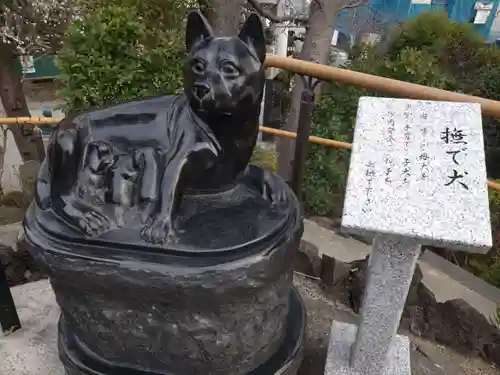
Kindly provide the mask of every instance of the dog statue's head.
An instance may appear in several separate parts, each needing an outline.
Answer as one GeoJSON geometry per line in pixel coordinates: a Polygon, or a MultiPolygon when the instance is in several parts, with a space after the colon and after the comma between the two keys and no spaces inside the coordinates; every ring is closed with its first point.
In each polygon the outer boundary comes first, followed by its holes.
{"type": "Polygon", "coordinates": [[[253,14],[248,17],[241,29],[238,37],[215,37],[211,27],[201,13],[193,12],[188,16],[186,36],[186,45],[188,52],[185,68],[184,90],[192,109],[203,117],[226,115],[239,115],[247,113],[251,116],[260,105],[265,81],[265,71],[263,65],[266,49],[262,23],[257,15],[253,14]]]}

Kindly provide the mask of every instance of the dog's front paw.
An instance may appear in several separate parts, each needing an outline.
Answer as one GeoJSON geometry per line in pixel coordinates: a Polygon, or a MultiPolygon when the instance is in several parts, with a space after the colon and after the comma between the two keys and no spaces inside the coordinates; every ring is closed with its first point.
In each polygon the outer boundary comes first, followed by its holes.
{"type": "Polygon", "coordinates": [[[273,205],[284,205],[288,200],[287,191],[283,189],[280,189],[280,190],[272,192],[271,196],[270,194],[270,199],[273,205]]]}
{"type": "Polygon", "coordinates": [[[266,182],[263,191],[263,198],[269,201],[274,206],[276,205],[281,206],[287,203],[288,199],[287,191],[286,190],[275,185],[272,185],[266,182]]]}
{"type": "Polygon", "coordinates": [[[96,236],[105,232],[111,227],[109,218],[103,214],[97,211],[88,211],[82,215],[78,222],[80,229],[86,234],[90,236],[96,236]]]}
{"type": "Polygon", "coordinates": [[[169,243],[173,241],[175,234],[170,217],[162,215],[158,216],[144,227],[141,232],[141,237],[145,242],[153,244],[160,244],[169,243]]]}
{"type": "Polygon", "coordinates": [[[156,202],[149,200],[144,202],[140,205],[141,215],[141,220],[142,224],[144,224],[150,221],[154,214],[157,208],[156,202]]]}

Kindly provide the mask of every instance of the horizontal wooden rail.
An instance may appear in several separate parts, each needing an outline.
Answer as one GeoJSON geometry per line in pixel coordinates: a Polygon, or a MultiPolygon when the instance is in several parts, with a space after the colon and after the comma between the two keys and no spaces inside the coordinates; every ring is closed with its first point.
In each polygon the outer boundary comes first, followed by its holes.
{"type": "Polygon", "coordinates": [[[33,126],[40,125],[50,125],[54,126],[64,119],[64,117],[0,117],[0,125],[35,125],[33,126]]]}
{"type": "MultiPolygon", "coordinates": [[[[313,136],[309,136],[309,142],[334,148],[343,149],[352,149],[352,144],[345,142],[339,141],[313,136]]],[[[259,128],[260,132],[279,136],[285,138],[295,139],[298,135],[294,132],[287,131],[261,126],[259,128]]]]}
{"type": "Polygon", "coordinates": [[[265,63],[267,67],[273,67],[282,69],[303,75],[312,76],[323,80],[340,82],[346,84],[362,87],[373,91],[385,93],[400,97],[429,100],[461,102],[472,102],[481,104],[483,114],[496,117],[500,117],[500,102],[488,99],[444,90],[397,80],[324,65],[319,64],[286,57],[277,56],[268,54],[265,63]]]}
{"type": "MultiPolygon", "coordinates": [[[[0,118],[0,125],[36,125],[55,125],[63,119],[63,117],[45,118],[47,117],[19,117],[17,118],[0,118]]],[[[309,142],[333,148],[350,150],[352,147],[351,143],[344,142],[313,136],[309,136],[309,142]]],[[[275,129],[262,126],[258,126],[261,132],[287,138],[295,139],[297,135],[293,132],[275,129]]],[[[486,181],[489,188],[500,192],[500,184],[492,181],[486,181]]]]}

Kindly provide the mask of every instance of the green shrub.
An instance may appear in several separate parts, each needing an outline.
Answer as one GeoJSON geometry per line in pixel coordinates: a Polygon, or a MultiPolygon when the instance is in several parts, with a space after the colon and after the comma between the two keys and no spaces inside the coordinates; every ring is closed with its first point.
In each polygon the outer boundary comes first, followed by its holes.
{"type": "Polygon", "coordinates": [[[500,288],[500,192],[489,190],[490,213],[493,241],[493,248],[485,255],[472,255],[468,257],[467,265],[473,272],[476,275],[492,285],[500,288]]]}
{"type": "Polygon", "coordinates": [[[396,58],[404,49],[411,48],[424,51],[436,57],[441,68],[463,79],[472,70],[478,69],[481,65],[480,52],[484,46],[484,38],[475,30],[471,24],[465,24],[451,21],[445,12],[428,12],[408,20],[393,29],[388,39],[387,50],[391,59],[396,58]]]}
{"type": "MultiPolygon", "coordinates": [[[[304,180],[304,194],[305,208],[309,214],[320,215],[333,215],[337,216],[341,214],[348,169],[350,152],[346,150],[339,150],[319,145],[309,144],[309,149],[304,180]]],[[[357,100],[355,99],[359,94],[361,90],[351,87],[337,85],[325,93],[315,109],[311,129],[311,135],[347,142],[352,142],[353,127],[356,114],[357,100]]]]}
{"type": "MultiPolygon", "coordinates": [[[[177,9],[179,19],[172,19],[173,25],[165,26],[165,21],[160,16],[166,12],[151,6],[148,12],[139,6],[142,2],[130,0],[114,1],[109,2],[85,1],[86,13],[82,18],[73,22],[66,37],[63,48],[58,55],[58,64],[61,71],[61,78],[65,86],[61,93],[65,101],[67,111],[81,111],[92,107],[108,105],[123,101],[167,93],[173,93],[181,89],[183,62],[185,55],[183,39],[184,30],[183,21],[187,9],[177,9]]],[[[171,3],[181,3],[176,0],[171,3]]]]}
{"type": "MultiPolygon", "coordinates": [[[[307,163],[307,170],[304,182],[304,193],[306,208],[309,214],[318,215],[332,215],[337,216],[341,214],[349,164],[349,151],[332,149],[324,146],[310,145],[307,163]]],[[[392,60],[381,57],[377,49],[373,47],[365,46],[357,49],[356,53],[352,56],[351,69],[372,74],[439,87],[443,87],[447,79],[440,69],[434,57],[427,52],[408,48],[404,48],[398,56],[392,60]]],[[[351,143],[354,127],[359,97],[365,95],[378,96],[383,94],[370,92],[363,89],[345,85],[333,84],[323,90],[324,94],[315,108],[311,133],[317,136],[351,143]]]]}

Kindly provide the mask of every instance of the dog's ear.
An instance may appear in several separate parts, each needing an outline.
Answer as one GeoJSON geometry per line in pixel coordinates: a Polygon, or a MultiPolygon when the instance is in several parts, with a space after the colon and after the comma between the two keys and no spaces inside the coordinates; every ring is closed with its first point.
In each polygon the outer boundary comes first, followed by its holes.
{"type": "Polygon", "coordinates": [[[198,42],[204,39],[213,38],[213,31],[210,25],[204,16],[199,11],[195,11],[190,13],[187,20],[186,33],[186,47],[188,51],[198,42]]]}
{"type": "Polygon", "coordinates": [[[252,13],[246,20],[243,25],[238,36],[238,37],[256,52],[257,56],[261,62],[264,62],[266,54],[266,43],[262,23],[259,17],[256,13],[252,13]]]}

